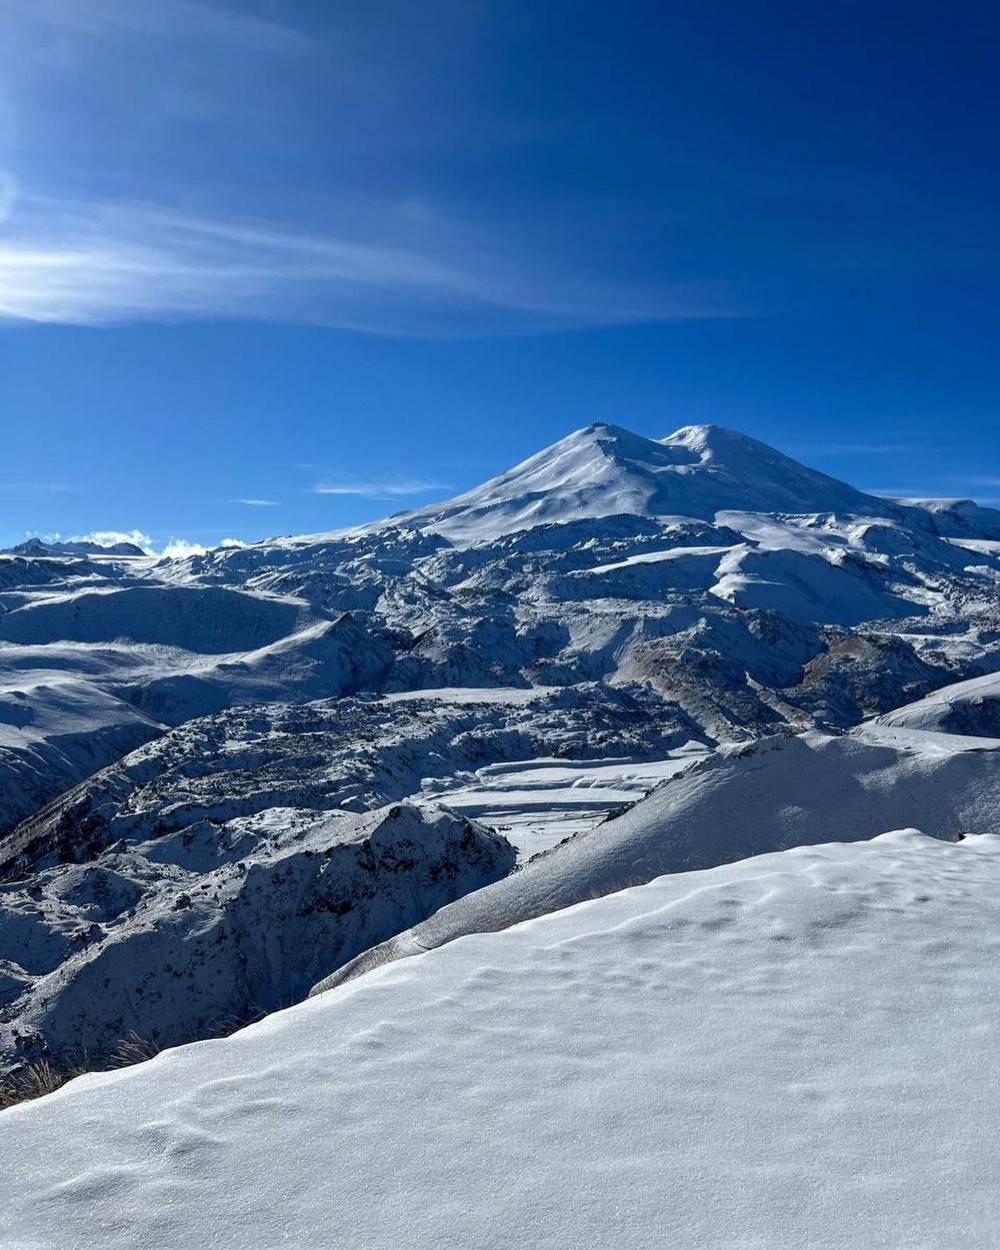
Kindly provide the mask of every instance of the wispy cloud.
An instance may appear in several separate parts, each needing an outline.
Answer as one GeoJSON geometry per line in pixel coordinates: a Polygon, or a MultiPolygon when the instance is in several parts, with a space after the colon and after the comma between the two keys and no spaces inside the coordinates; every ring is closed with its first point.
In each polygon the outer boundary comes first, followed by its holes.
{"type": "Polygon", "coordinates": [[[354,496],[377,500],[390,500],[413,497],[419,495],[451,489],[444,484],[420,479],[403,478],[382,480],[327,482],[321,483],[312,488],[314,493],[339,496],[354,496]]]}
{"type": "MultiPolygon", "coordinates": [[[[550,228],[540,228],[541,206],[506,212],[492,201],[478,202],[440,175],[441,147],[461,133],[471,149],[481,149],[489,126],[463,95],[445,99],[433,58],[452,56],[430,29],[418,38],[402,5],[395,20],[374,20],[363,6],[319,6],[308,33],[282,17],[301,6],[226,4],[205,0],[31,0],[0,0],[5,26],[0,56],[0,319],[96,326],[144,320],[239,318],[308,323],[366,332],[414,337],[463,337],[654,321],[739,315],[745,306],[739,290],[716,276],[700,282],[681,258],[676,282],[667,274],[648,276],[648,265],[622,266],[603,222],[595,223],[580,202],[549,205],[550,228]]],[[[485,21],[479,5],[448,5],[436,14],[455,50],[475,47],[485,21]]]]}
{"type": "Polygon", "coordinates": [[[64,483],[23,480],[10,480],[0,482],[0,493],[7,494],[61,494],[70,493],[81,489],[64,483]]]}
{"type": "Polygon", "coordinates": [[[934,487],[921,488],[917,487],[903,488],[870,488],[865,488],[868,494],[893,500],[917,500],[925,502],[946,502],[958,500],[961,496],[957,494],[941,495],[938,488],[934,487]]]}
{"type": "Polygon", "coordinates": [[[973,491],[960,491],[942,495],[938,486],[925,488],[911,487],[913,488],[879,489],[868,488],[868,493],[876,496],[898,501],[938,504],[947,504],[970,500],[982,506],[996,506],[1000,501],[1000,497],[981,494],[973,491]]]}
{"type": "Polygon", "coordinates": [[[264,46],[270,53],[286,45],[297,47],[309,42],[304,34],[290,25],[256,15],[195,0],[163,0],[157,4],[136,4],[134,0],[31,0],[30,17],[34,23],[48,23],[62,30],[73,30],[97,36],[120,32],[144,36],[180,38],[189,37],[264,46]]]}
{"type": "Polygon", "coordinates": [[[736,315],[731,291],[719,282],[682,282],[646,291],[606,279],[540,270],[469,228],[435,219],[419,231],[397,231],[386,219],[376,239],[313,233],[290,226],[192,215],[137,202],[68,201],[23,196],[11,214],[0,249],[0,317],[26,321],[95,325],[137,320],[220,317],[295,320],[361,331],[422,337],[461,336],[618,323],[736,315]]]}
{"type": "Polygon", "coordinates": [[[234,498],[231,502],[242,505],[257,508],[263,508],[280,506],[280,501],[276,500],[261,498],[234,498]]]}

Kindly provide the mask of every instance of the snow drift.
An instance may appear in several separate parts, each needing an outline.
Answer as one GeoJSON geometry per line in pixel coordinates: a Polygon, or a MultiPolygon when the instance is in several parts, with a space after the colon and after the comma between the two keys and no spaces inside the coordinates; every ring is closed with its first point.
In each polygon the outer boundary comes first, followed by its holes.
{"type": "Polygon", "coordinates": [[[497,933],[474,936],[373,974],[220,1041],[177,1049],[130,1070],[81,1078],[50,1097],[0,1114],[5,1163],[0,1175],[4,1245],[144,1250],[188,1246],[371,1250],[595,1246],[655,1250],[666,1246],[833,1250],[879,1246],[987,1247],[994,1245],[998,1208],[993,1170],[1000,1089],[994,1077],[1000,854],[995,836],[949,844],[909,831],[856,844],[812,847],[665,878],[497,933]]]}

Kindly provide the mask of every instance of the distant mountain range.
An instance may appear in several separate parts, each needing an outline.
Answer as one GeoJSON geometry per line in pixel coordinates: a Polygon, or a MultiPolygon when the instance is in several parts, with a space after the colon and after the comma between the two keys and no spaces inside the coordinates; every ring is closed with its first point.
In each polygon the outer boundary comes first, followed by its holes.
{"type": "Polygon", "coordinates": [[[122,542],[107,545],[85,540],[75,541],[44,541],[38,538],[31,538],[23,543],[1,550],[0,554],[8,554],[24,556],[68,555],[143,556],[149,554],[134,543],[122,542]]]}

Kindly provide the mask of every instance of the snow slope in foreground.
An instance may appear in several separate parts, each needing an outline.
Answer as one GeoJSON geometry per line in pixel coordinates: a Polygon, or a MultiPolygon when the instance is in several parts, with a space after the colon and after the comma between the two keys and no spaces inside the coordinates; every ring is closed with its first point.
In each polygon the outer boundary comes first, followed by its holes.
{"type": "Polygon", "coordinates": [[[494,934],[478,935],[385,969],[273,1017],[231,1038],[173,1050],[138,1068],[82,1078],[51,1097],[1,1114],[3,1247],[337,1247],[365,1250],[596,1246],[657,1250],[663,1247],[965,1247],[994,1245],[1000,1202],[992,1167],[1000,1120],[1000,1087],[994,1078],[1000,957],[1000,839],[987,834],[952,845],[906,830],[866,842],[804,848],[659,880],[494,934]]]}

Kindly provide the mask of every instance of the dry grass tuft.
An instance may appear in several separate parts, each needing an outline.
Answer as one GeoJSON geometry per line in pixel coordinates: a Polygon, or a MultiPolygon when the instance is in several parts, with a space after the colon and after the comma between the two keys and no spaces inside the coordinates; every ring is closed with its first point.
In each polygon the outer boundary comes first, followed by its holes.
{"type": "MultiPolygon", "coordinates": [[[[76,1062],[55,1066],[47,1059],[23,1062],[5,1076],[0,1076],[0,1110],[52,1093],[76,1077],[92,1072],[122,1069],[152,1059],[163,1049],[155,1039],[143,1036],[133,1030],[120,1040],[109,1056],[101,1063],[90,1061],[86,1054],[76,1062]]],[[[230,1016],[216,1021],[206,1037],[225,1038],[269,1014],[260,1008],[247,1017],[230,1016]]]]}
{"type": "Polygon", "coordinates": [[[108,1069],[115,1069],[127,1067],[154,1058],[162,1049],[154,1039],[144,1037],[132,1030],[121,1040],[109,1059],[107,1065],[108,1069]]]}
{"type": "Polygon", "coordinates": [[[0,1081],[0,1109],[5,1109],[23,1102],[32,1100],[53,1092],[75,1077],[86,1071],[86,1067],[61,1069],[53,1067],[48,1060],[43,1059],[36,1062],[27,1062],[20,1065],[0,1081]]]}
{"type": "Polygon", "coordinates": [[[574,899],[574,903],[597,900],[618,892],[650,883],[651,878],[639,874],[631,877],[611,882],[603,886],[579,893],[574,899]]]}

